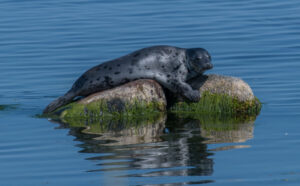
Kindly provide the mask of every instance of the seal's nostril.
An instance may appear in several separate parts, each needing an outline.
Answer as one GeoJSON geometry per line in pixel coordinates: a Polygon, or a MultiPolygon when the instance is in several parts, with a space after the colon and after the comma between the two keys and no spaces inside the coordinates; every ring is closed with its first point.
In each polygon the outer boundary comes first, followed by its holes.
{"type": "Polygon", "coordinates": [[[213,68],[213,64],[211,63],[207,63],[207,67],[208,69],[212,69],[213,68]]]}

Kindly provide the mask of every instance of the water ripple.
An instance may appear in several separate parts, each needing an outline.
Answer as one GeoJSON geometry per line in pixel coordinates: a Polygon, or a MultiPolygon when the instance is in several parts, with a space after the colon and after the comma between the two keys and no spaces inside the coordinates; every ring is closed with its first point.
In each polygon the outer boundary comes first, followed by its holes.
{"type": "MultiPolygon", "coordinates": [[[[294,150],[299,140],[287,134],[298,131],[297,125],[300,106],[300,43],[300,2],[296,0],[284,1],[263,0],[235,1],[200,1],[195,0],[179,1],[140,1],[132,0],[94,1],[77,0],[29,1],[2,0],[0,11],[0,32],[1,36],[0,51],[0,105],[19,105],[15,108],[0,111],[1,123],[0,151],[1,175],[1,185],[18,185],[17,180],[21,180],[24,185],[39,185],[43,184],[62,185],[87,184],[91,185],[108,184],[111,180],[127,185],[173,184],[173,185],[214,183],[229,184],[239,183],[276,184],[281,183],[278,179],[290,178],[295,179],[293,175],[284,175],[280,173],[290,171],[299,172],[297,165],[299,152],[294,150]],[[230,147],[237,147],[235,143],[223,143],[220,147],[216,144],[207,144],[200,134],[194,134],[185,126],[178,127],[173,137],[162,135],[161,141],[153,143],[117,146],[106,146],[91,139],[83,139],[77,136],[82,134],[71,129],[53,130],[53,124],[43,120],[38,120],[31,117],[42,110],[53,99],[65,93],[80,74],[95,65],[118,57],[140,48],[160,44],[165,44],[183,47],[204,47],[212,54],[214,69],[208,72],[240,77],[250,84],[257,97],[264,103],[262,113],[257,122],[256,137],[248,143],[239,147],[252,146],[238,150],[230,147]],[[227,149],[232,150],[212,152],[206,149],[227,149]]],[[[244,134],[242,141],[247,141],[253,134],[244,134]]],[[[243,131],[253,132],[253,128],[247,128],[243,131]]]]}

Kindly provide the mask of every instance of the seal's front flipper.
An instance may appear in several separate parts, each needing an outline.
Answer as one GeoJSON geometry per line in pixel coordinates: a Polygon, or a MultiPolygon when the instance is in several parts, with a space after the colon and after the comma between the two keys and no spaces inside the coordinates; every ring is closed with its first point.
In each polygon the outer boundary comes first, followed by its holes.
{"type": "Polygon", "coordinates": [[[197,90],[190,90],[192,91],[184,92],[183,95],[191,101],[193,102],[197,102],[199,101],[201,96],[200,97],[200,92],[197,90]]]}
{"type": "Polygon", "coordinates": [[[197,90],[195,90],[188,84],[187,83],[177,79],[170,79],[166,80],[162,79],[155,79],[166,88],[170,90],[172,92],[176,94],[176,93],[181,95],[185,97],[189,100],[193,102],[198,102],[200,99],[200,92],[197,90]]]}
{"type": "Polygon", "coordinates": [[[200,99],[200,94],[199,90],[196,90],[192,89],[192,87],[188,84],[184,82],[178,82],[177,86],[179,89],[179,93],[181,94],[188,99],[193,102],[198,102],[200,99]]]}

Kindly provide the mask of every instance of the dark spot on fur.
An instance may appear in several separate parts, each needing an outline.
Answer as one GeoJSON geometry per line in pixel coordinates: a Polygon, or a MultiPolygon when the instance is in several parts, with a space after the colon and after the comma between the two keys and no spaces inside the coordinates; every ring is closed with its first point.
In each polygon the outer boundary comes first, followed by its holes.
{"type": "Polygon", "coordinates": [[[133,69],[131,68],[127,69],[129,70],[129,74],[132,74],[133,73],[133,69]]]}
{"type": "Polygon", "coordinates": [[[180,75],[182,72],[180,69],[179,71],[180,75]]]}
{"type": "Polygon", "coordinates": [[[83,75],[75,82],[73,87],[76,89],[78,89],[82,87],[83,87],[83,86],[86,82],[88,79],[86,75],[85,74],[83,75]]]}
{"type": "Polygon", "coordinates": [[[138,53],[134,54],[134,57],[138,57],[140,55],[139,51],[138,53]]]}
{"type": "Polygon", "coordinates": [[[91,81],[90,79],[89,83],[93,83],[92,79],[91,81]]]}
{"type": "Polygon", "coordinates": [[[165,66],[163,65],[160,67],[165,68],[165,66]]]}
{"type": "Polygon", "coordinates": [[[112,79],[111,77],[107,76],[105,76],[104,79],[103,83],[107,86],[104,86],[109,88],[113,85],[110,84],[112,79]]]}
{"type": "Polygon", "coordinates": [[[173,71],[176,71],[180,68],[181,64],[177,65],[177,66],[173,68],[173,71]]]}
{"type": "Polygon", "coordinates": [[[168,73],[167,77],[170,78],[170,75],[168,73]]]}
{"type": "Polygon", "coordinates": [[[118,67],[120,67],[120,64],[117,64],[118,67]]]}
{"type": "Polygon", "coordinates": [[[174,54],[177,56],[180,54],[177,52],[174,54]]]}
{"type": "Polygon", "coordinates": [[[168,49],[167,50],[166,48],[165,53],[169,55],[170,54],[172,53],[172,50],[168,49]]]}
{"type": "Polygon", "coordinates": [[[113,84],[114,82],[115,81],[110,81],[110,84],[113,84]]]}
{"type": "Polygon", "coordinates": [[[112,70],[112,67],[109,67],[108,70],[112,70]]]}
{"type": "Polygon", "coordinates": [[[104,65],[103,68],[106,69],[107,69],[107,65],[104,65]]]}
{"type": "Polygon", "coordinates": [[[99,78],[95,79],[98,81],[101,79],[99,78]]]}
{"type": "Polygon", "coordinates": [[[120,72],[114,72],[115,75],[120,74],[120,72]]]}

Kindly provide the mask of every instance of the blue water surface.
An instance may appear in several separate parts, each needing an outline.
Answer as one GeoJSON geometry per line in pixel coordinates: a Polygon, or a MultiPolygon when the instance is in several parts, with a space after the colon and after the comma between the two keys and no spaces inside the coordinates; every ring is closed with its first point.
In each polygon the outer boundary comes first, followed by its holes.
{"type": "Polygon", "coordinates": [[[117,0],[108,1],[62,0],[43,1],[29,0],[24,1],[10,0],[1,0],[0,8],[0,105],[10,105],[5,109],[0,111],[0,185],[191,185],[195,184],[224,185],[300,185],[300,125],[300,33],[300,1],[296,0],[283,1],[269,0],[228,1],[166,0],[151,0],[147,1],[129,0],[125,1],[117,0]],[[82,133],[79,129],[66,127],[34,116],[41,113],[45,106],[55,98],[65,93],[79,76],[88,69],[107,60],[116,58],[143,47],[162,44],[183,47],[204,47],[212,54],[214,69],[208,72],[239,77],[249,83],[255,94],[264,104],[261,112],[254,124],[241,127],[241,132],[229,134],[229,138],[215,139],[215,141],[205,141],[203,131],[199,125],[190,122],[178,125],[166,124],[172,129],[171,133],[158,135],[156,139],[146,140],[142,142],[107,145],[104,140],[95,140],[95,136],[82,133]]]}

